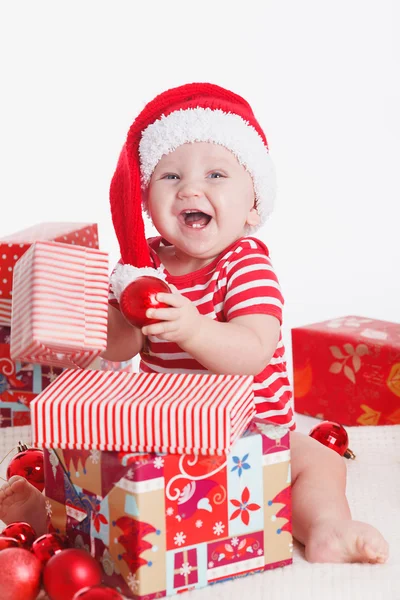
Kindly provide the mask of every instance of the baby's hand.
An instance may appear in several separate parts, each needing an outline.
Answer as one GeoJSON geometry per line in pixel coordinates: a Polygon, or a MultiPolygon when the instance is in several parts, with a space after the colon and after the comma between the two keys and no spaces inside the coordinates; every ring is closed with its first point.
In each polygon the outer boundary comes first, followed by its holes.
{"type": "Polygon", "coordinates": [[[190,339],[197,332],[200,325],[201,316],[195,305],[188,299],[180,294],[175,286],[168,284],[173,293],[158,293],[156,297],[158,301],[169,305],[172,308],[148,309],[146,312],[146,317],[160,321],[160,322],[143,327],[142,330],[143,335],[152,335],[167,341],[172,341],[181,344],[190,339]]]}

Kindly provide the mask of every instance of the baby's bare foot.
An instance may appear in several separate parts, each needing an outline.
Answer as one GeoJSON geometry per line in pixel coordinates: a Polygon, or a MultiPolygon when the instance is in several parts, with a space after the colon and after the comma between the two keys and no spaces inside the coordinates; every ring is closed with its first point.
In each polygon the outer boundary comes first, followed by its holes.
{"type": "Polygon", "coordinates": [[[384,563],[388,557],[388,544],[378,530],[372,526],[362,522],[347,520],[323,520],[316,523],[311,529],[305,548],[306,559],[311,562],[323,562],[338,563],[353,562],[384,563]]]}
{"type": "Polygon", "coordinates": [[[7,524],[18,521],[28,522],[35,530],[38,537],[46,532],[46,522],[45,499],[41,493],[24,478],[17,476],[13,476],[4,484],[0,490],[0,519],[7,524]]]}

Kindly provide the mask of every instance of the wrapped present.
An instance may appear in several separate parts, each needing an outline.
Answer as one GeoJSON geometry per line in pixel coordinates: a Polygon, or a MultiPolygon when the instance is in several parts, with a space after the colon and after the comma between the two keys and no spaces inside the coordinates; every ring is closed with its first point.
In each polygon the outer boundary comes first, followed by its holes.
{"type": "Polygon", "coordinates": [[[294,388],[295,410],[300,413],[338,422],[344,425],[388,425],[400,423],[400,324],[355,316],[346,316],[335,319],[292,329],[292,342],[294,377],[294,388]]]}
{"type": "Polygon", "coordinates": [[[93,223],[73,223],[52,222],[48,223],[40,223],[34,226],[5,237],[0,238],[0,326],[11,326],[11,315],[12,287],[13,273],[15,264],[34,242],[39,241],[52,241],[75,245],[85,246],[93,248],[98,248],[98,238],[97,225],[93,223]]]}
{"type": "Polygon", "coordinates": [[[104,573],[104,582],[130,598],[149,599],[172,595],[218,582],[290,564],[292,560],[290,464],[289,433],[287,429],[254,420],[241,438],[235,442],[227,455],[211,456],[124,452],[121,444],[112,452],[95,450],[45,449],[46,507],[49,520],[49,530],[66,534],[73,546],[88,549],[101,565],[104,573]]]}
{"type": "Polygon", "coordinates": [[[234,442],[243,432],[255,414],[253,376],[143,373],[132,373],[108,371],[66,370],[43,392],[31,404],[33,444],[42,447],[54,447],[90,450],[114,450],[118,447],[125,451],[138,451],[207,454],[226,454],[234,442]]]}
{"type": "Polygon", "coordinates": [[[53,242],[35,242],[17,263],[14,270],[14,291],[12,311],[11,358],[62,367],[86,368],[106,349],[107,341],[108,297],[108,261],[107,254],[96,249],[53,242]]]}
{"type": "Polygon", "coordinates": [[[9,427],[17,427],[29,425],[31,421],[29,404],[35,397],[61,373],[62,369],[46,365],[39,365],[14,361],[10,357],[10,327],[0,326],[0,428],[9,427]]]}

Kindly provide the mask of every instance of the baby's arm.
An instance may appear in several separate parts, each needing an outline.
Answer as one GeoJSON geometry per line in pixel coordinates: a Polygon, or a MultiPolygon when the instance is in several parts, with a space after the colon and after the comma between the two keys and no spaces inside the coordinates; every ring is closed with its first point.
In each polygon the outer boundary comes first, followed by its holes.
{"type": "Polygon", "coordinates": [[[175,287],[171,286],[175,293],[171,294],[158,293],[156,298],[161,302],[169,303],[169,308],[157,309],[149,309],[146,314],[150,318],[161,320],[142,329],[143,335],[153,335],[165,340],[175,342],[184,350],[210,371],[218,373],[257,375],[265,368],[272,358],[279,340],[280,330],[280,323],[277,317],[265,314],[253,314],[235,317],[228,322],[218,322],[200,314],[197,308],[190,300],[178,293],[175,287]]]}
{"type": "Polygon", "coordinates": [[[129,360],[139,353],[143,345],[143,335],[140,329],[133,326],[126,320],[118,309],[109,304],[108,311],[107,349],[102,353],[101,357],[111,361],[125,361],[129,360]]]}
{"type": "Polygon", "coordinates": [[[280,324],[277,318],[269,315],[259,314],[238,317],[226,323],[216,321],[200,316],[201,320],[196,334],[179,346],[209,370],[216,373],[251,375],[257,375],[268,365],[274,353],[279,340],[280,330],[280,324]]]}

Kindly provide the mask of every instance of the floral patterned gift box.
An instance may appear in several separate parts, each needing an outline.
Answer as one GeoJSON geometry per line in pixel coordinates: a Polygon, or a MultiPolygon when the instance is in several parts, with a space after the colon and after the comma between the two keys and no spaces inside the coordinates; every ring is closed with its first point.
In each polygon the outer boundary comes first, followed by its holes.
{"type": "MultiPolygon", "coordinates": [[[[98,375],[103,381],[114,377],[124,391],[125,427],[130,403],[136,404],[134,433],[121,435],[119,398],[107,383],[108,399],[103,398],[98,382],[93,381],[91,396],[76,380],[64,394],[59,384],[70,376],[66,372],[32,404],[34,429],[39,410],[48,411],[48,422],[33,435],[47,447],[45,452],[46,502],[50,530],[65,533],[76,547],[85,547],[101,563],[106,583],[132,598],[155,598],[290,564],[292,551],[289,433],[287,429],[274,426],[253,418],[252,377],[221,375],[196,375],[130,374],[109,372],[98,375]],[[215,445],[216,423],[233,423],[235,415],[244,410],[247,416],[234,436],[227,435],[219,451],[215,445]],[[87,438],[79,428],[72,434],[67,425],[75,409],[70,406],[72,388],[80,390],[75,408],[81,419],[89,418],[87,438]],[[153,391],[143,399],[142,409],[138,393],[126,393],[128,382],[135,380],[153,391]],[[51,428],[52,417],[58,414],[64,431],[58,444],[50,442],[58,437],[57,427],[51,428]],[[163,445],[165,451],[136,452],[139,442],[143,445],[146,440],[157,448],[163,445]],[[160,414],[168,424],[161,442],[159,437],[160,414]],[[210,406],[211,391],[225,390],[210,406]],[[178,430],[186,439],[177,444],[178,430]],[[209,452],[200,442],[208,439],[209,452]],[[199,418],[193,418],[195,408],[200,409],[199,418]],[[65,414],[64,397],[71,412],[65,414]]],[[[85,377],[96,377],[93,372],[85,377]]]]}
{"type": "Polygon", "coordinates": [[[294,379],[295,410],[300,413],[338,422],[344,425],[388,425],[400,423],[400,324],[355,316],[347,316],[292,329],[292,340],[294,379]]]}
{"type": "Polygon", "coordinates": [[[96,557],[103,567],[105,583],[119,590],[129,598],[155,598],[205,586],[217,582],[290,564],[292,548],[290,498],[289,435],[286,429],[254,422],[246,433],[234,446],[228,456],[211,456],[112,452],[72,450],[45,450],[45,462],[47,507],[50,531],[66,533],[74,546],[84,547],[96,557]]]}

